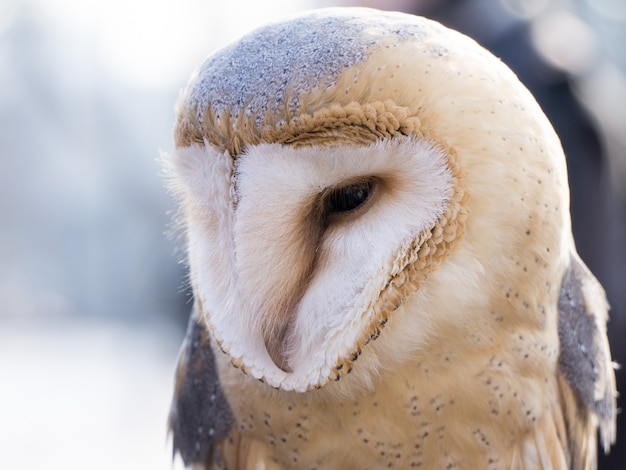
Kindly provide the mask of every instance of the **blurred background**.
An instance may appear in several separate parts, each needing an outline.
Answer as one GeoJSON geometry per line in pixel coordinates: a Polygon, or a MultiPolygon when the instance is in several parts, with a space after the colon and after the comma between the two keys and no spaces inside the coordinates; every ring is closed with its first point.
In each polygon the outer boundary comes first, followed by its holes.
{"type": "MultiPolygon", "coordinates": [[[[177,469],[180,463],[172,464],[165,430],[175,362],[191,304],[173,242],[166,235],[173,205],[160,174],[159,153],[172,150],[173,105],[192,70],[211,52],[257,26],[301,10],[320,6],[361,5],[423,14],[470,35],[510,65],[539,100],[563,140],[570,170],[573,225],[580,254],[606,288],[613,309],[609,331],[616,360],[626,365],[626,344],[620,341],[626,330],[626,57],[626,2],[615,0],[403,0],[392,1],[256,0],[112,0],[94,3],[77,0],[0,0],[0,353],[0,467],[40,469],[177,469]]],[[[622,469],[626,458],[626,430],[621,416],[618,444],[601,462],[600,469],[622,469]]],[[[624,372],[617,372],[620,388],[625,391],[624,372]]]]}

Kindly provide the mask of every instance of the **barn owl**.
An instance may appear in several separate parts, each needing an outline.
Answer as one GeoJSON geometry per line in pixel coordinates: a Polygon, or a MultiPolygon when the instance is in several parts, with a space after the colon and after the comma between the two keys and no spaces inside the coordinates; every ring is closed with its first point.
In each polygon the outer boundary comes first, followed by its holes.
{"type": "Polygon", "coordinates": [[[606,336],[607,304],[602,288],[577,255],[570,226],[565,158],[557,135],[529,92],[505,65],[467,37],[422,17],[364,9],[320,9],[260,28],[209,57],[194,74],[178,102],[174,152],[166,160],[172,189],[180,203],[194,306],[179,362],[169,423],[174,449],[188,466],[203,469],[380,469],[585,469],[595,467],[597,432],[606,451],[615,439],[615,378],[606,336]]]}

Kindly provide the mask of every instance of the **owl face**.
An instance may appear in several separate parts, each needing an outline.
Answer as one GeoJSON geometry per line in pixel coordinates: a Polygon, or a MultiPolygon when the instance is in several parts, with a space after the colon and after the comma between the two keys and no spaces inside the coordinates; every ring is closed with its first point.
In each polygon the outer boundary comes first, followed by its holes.
{"type": "Polygon", "coordinates": [[[199,69],[179,101],[175,154],[171,159],[173,189],[181,202],[193,292],[215,342],[239,369],[275,388],[302,392],[337,380],[358,367],[371,373],[404,350],[424,348],[450,324],[459,329],[477,321],[473,311],[494,311],[493,294],[517,275],[543,283],[537,272],[552,259],[567,255],[544,250],[568,231],[567,209],[567,187],[559,142],[535,102],[509,70],[472,41],[423,18],[362,9],[324,10],[263,28],[210,57],[199,69]],[[531,261],[521,275],[513,265],[522,249],[531,261]],[[529,243],[527,234],[541,227],[542,234],[529,243]],[[381,335],[386,348],[370,344],[381,335]]]}
{"type": "Polygon", "coordinates": [[[454,177],[447,163],[447,153],[438,144],[416,135],[377,140],[369,145],[309,145],[300,147],[278,144],[260,144],[249,148],[234,161],[229,154],[210,146],[193,146],[179,153],[176,162],[182,183],[187,190],[186,206],[191,208],[188,234],[195,293],[207,313],[207,320],[220,346],[231,356],[236,365],[273,386],[302,391],[338,377],[343,367],[347,370],[363,345],[380,330],[388,314],[383,293],[399,289],[390,283],[407,265],[416,240],[431,231],[448,207],[453,194],[454,177]]]}

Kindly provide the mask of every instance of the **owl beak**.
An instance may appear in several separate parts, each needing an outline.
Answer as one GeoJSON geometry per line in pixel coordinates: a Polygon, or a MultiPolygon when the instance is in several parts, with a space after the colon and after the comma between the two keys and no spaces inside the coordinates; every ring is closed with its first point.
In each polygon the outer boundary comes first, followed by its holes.
{"type": "Polygon", "coordinates": [[[264,342],[267,350],[270,357],[277,367],[285,372],[289,373],[293,372],[288,363],[288,358],[286,352],[286,339],[288,328],[288,323],[282,323],[284,324],[273,325],[268,328],[264,328],[264,342]]]}

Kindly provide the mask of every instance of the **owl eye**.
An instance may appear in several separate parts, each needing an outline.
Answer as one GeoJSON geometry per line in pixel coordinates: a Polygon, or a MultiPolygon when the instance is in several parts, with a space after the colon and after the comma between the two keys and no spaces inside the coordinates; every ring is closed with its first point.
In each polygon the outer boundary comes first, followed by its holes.
{"type": "Polygon", "coordinates": [[[324,205],[325,213],[329,215],[334,214],[338,214],[351,212],[357,209],[367,202],[374,191],[376,182],[372,179],[352,183],[342,187],[334,188],[324,197],[324,205]]]}

